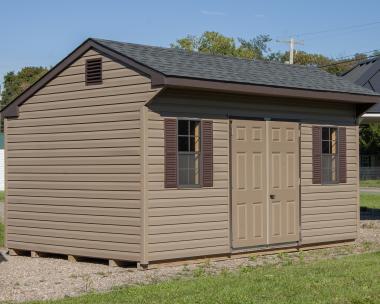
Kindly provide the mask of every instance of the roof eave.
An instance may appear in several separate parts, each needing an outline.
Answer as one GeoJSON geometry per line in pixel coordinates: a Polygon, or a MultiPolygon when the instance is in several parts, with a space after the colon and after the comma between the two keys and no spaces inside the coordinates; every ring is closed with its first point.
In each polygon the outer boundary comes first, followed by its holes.
{"type": "Polygon", "coordinates": [[[156,81],[152,81],[152,86],[161,86],[175,88],[181,88],[202,90],[217,91],[221,92],[264,96],[281,97],[319,100],[324,101],[332,101],[350,103],[367,103],[374,104],[380,102],[380,96],[372,95],[356,94],[325,91],[320,91],[301,89],[290,88],[259,85],[236,83],[216,81],[188,78],[163,76],[156,81]]]}

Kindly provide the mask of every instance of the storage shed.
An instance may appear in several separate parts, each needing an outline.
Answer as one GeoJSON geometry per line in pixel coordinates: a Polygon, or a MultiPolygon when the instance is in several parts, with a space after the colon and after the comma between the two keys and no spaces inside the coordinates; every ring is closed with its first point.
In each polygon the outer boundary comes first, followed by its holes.
{"type": "Polygon", "coordinates": [[[5,122],[6,198],[5,208],[6,230],[6,246],[11,249],[138,262],[143,266],[158,261],[237,253],[353,240],[357,237],[359,220],[358,161],[358,131],[357,120],[361,114],[380,99],[377,93],[325,72],[317,68],[219,56],[97,39],[88,39],[37,82],[2,111],[5,122]]]}

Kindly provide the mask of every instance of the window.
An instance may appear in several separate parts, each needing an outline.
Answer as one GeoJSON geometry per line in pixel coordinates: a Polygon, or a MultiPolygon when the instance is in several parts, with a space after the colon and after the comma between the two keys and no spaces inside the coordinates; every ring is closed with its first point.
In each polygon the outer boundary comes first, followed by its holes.
{"type": "Polygon", "coordinates": [[[178,120],[178,126],[177,128],[178,132],[177,136],[178,136],[178,182],[180,186],[195,186],[200,185],[200,177],[201,147],[200,138],[201,140],[200,131],[201,125],[199,120],[178,120]]]}
{"type": "Polygon", "coordinates": [[[322,130],[322,161],[321,159],[322,165],[322,183],[328,184],[331,183],[337,183],[338,181],[338,132],[337,128],[327,127],[323,127],[322,130]]]}

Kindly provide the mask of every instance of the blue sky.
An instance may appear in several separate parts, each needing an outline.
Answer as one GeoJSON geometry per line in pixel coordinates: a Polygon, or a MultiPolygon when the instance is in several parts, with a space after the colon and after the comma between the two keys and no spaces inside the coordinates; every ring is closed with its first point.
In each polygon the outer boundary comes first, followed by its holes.
{"type": "MultiPolygon", "coordinates": [[[[380,18],[379,12],[380,4],[377,0],[367,0],[362,8],[359,1],[324,0],[252,1],[194,0],[129,1],[115,0],[75,0],[56,1],[52,0],[14,1],[0,0],[0,80],[6,72],[19,69],[24,66],[52,66],[88,37],[95,37],[162,46],[168,46],[178,38],[191,34],[198,35],[207,30],[214,30],[233,37],[242,37],[248,39],[259,34],[268,34],[274,39],[285,39],[293,35],[304,40],[304,45],[298,48],[302,50],[321,53],[329,56],[340,57],[371,50],[380,49],[380,18]],[[376,24],[343,30],[325,32],[320,34],[304,35],[298,34],[328,30],[377,22],[376,24]]],[[[272,50],[285,50],[286,46],[272,41],[271,46],[272,50]]]]}

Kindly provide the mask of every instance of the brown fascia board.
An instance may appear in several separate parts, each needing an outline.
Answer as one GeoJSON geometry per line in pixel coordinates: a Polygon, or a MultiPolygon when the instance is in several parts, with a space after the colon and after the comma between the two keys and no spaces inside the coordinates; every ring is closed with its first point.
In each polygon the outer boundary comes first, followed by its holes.
{"type": "Polygon", "coordinates": [[[218,81],[214,81],[177,77],[162,77],[156,82],[152,81],[152,85],[177,88],[183,88],[197,90],[206,90],[222,92],[266,96],[289,98],[297,98],[309,100],[334,101],[348,103],[359,103],[374,104],[380,102],[380,96],[345,93],[325,91],[321,91],[290,88],[248,84],[235,83],[218,81]]]}
{"type": "Polygon", "coordinates": [[[78,59],[90,49],[94,49],[100,53],[120,63],[128,66],[148,76],[152,79],[152,82],[162,82],[163,75],[160,73],[129,58],[119,53],[104,46],[89,38],[78,47],[43,76],[43,77],[17,97],[10,103],[1,110],[2,117],[19,117],[19,107],[27,100],[45,86],[45,85],[56,77],[65,69],[78,59]]]}

